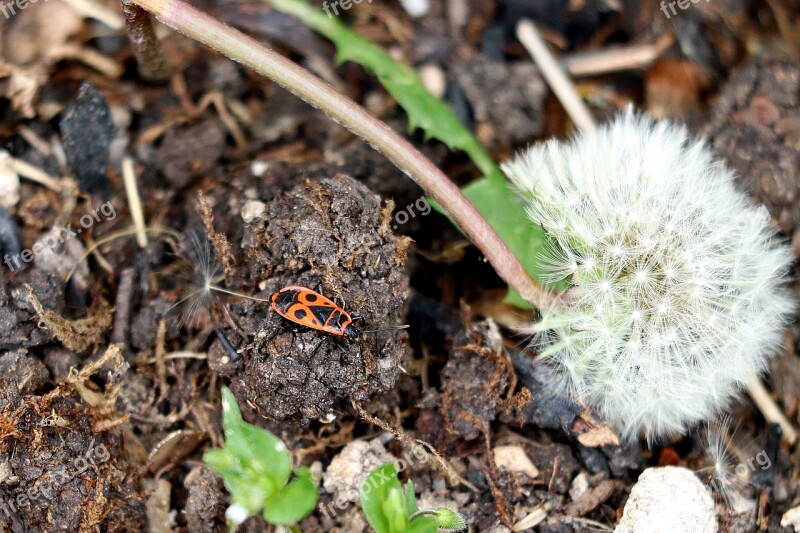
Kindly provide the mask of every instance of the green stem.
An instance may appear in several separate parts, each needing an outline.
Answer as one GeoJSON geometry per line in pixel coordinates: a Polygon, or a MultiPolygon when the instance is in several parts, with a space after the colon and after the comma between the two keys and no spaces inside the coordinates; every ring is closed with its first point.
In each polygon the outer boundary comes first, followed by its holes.
{"type": "Polygon", "coordinates": [[[469,200],[463,194],[436,166],[387,125],[310,73],[277,53],[265,47],[253,39],[179,0],[134,0],[137,4],[154,14],[165,24],[195,40],[209,46],[274,81],[311,105],[320,109],[382,153],[400,169],[413,179],[434,199],[440,204],[471,241],[486,257],[500,277],[532,304],[541,307],[552,301],[554,295],[540,286],[533,280],[507,246],[469,200]]]}

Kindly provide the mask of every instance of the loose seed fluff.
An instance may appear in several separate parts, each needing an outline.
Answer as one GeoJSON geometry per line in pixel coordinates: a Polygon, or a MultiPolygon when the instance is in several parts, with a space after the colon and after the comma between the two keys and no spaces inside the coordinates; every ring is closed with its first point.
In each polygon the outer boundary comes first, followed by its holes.
{"type": "Polygon", "coordinates": [[[549,234],[555,245],[546,262],[550,279],[570,279],[570,285],[559,303],[541,311],[541,320],[533,326],[535,348],[552,370],[554,381],[597,410],[627,439],[642,433],[650,440],[683,432],[693,423],[712,417],[733,398],[749,378],[765,370],[769,359],[781,343],[782,331],[792,315],[795,303],[784,285],[793,258],[788,247],[777,240],[765,208],[752,206],[747,196],[734,187],[732,171],[714,158],[706,143],[690,138],[685,128],[634,114],[630,109],[596,133],[579,135],[569,142],[551,141],[530,149],[502,167],[526,199],[529,217],[549,234]]]}

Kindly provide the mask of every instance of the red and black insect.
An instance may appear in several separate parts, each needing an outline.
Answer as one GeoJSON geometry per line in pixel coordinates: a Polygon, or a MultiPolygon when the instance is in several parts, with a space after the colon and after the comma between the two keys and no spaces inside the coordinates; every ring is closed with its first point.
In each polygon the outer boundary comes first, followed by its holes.
{"type": "Polygon", "coordinates": [[[362,317],[348,314],[344,309],[319,292],[300,286],[286,286],[271,296],[271,306],[279,315],[291,321],[309,328],[325,332],[334,336],[337,346],[341,349],[346,350],[345,346],[340,342],[339,338],[357,339],[360,335],[353,323],[364,319],[362,317]]]}

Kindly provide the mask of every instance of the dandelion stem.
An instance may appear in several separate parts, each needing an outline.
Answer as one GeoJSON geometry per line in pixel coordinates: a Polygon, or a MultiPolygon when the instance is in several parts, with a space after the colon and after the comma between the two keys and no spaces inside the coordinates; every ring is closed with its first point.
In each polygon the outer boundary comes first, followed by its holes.
{"type": "Polygon", "coordinates": [[[542,307],[555,298],[554,294],[540,286],[533,280],[507,246],[483,217],[456,186],[437,167],[390,127],[370,114],[360,106],[299,66],[251,38],[179,0],[133,0],[168,26],[216,50],[267,77],[326,114],[362,138],[415,181],[433,198],[438,202],[478,249],[483,253],[501,278],[535,306],[542,307]]]}

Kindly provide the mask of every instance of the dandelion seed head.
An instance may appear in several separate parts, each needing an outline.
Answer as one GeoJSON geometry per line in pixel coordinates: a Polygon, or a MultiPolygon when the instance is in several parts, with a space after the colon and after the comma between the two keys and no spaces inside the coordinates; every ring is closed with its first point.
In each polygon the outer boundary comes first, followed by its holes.
{"type": "Polygon", "coordinates": [[[763,207],[753,207],[746,195],[735,188],[732,171],[715,161],[711,151],[703,142],[691,138],[685,128],[627,112],[594,134],[579,135],[567,143],[554,141],[530,148],[502,168],[526,200],[528,215],[535,224],[541,225],[555,243],[545,265],[548,279],[570,279],[566,297],[541,312],[541,320],[529,329],[536,332],[532,343],[553,373],[554,381],[599,411],[625,438],[643,434],[651,440],[680,433],[724,408],[752,376],[763,371],[782,340],[782,332],[796,307],[784,283],[793,259],[789,247],[778,241],[763,207]],[[568,347],[552,328],[575,332],[568,347]]]}

